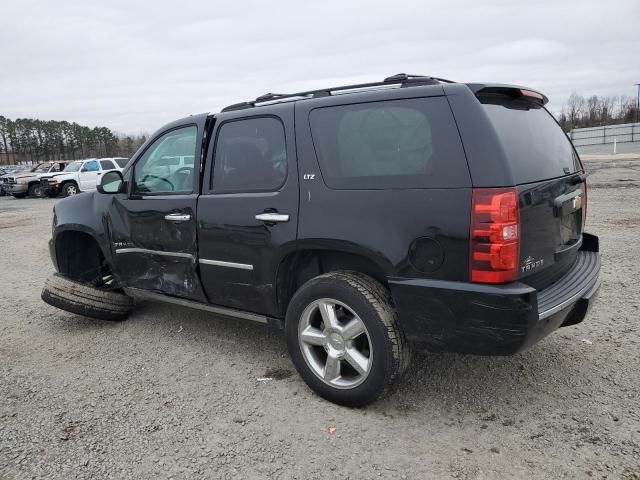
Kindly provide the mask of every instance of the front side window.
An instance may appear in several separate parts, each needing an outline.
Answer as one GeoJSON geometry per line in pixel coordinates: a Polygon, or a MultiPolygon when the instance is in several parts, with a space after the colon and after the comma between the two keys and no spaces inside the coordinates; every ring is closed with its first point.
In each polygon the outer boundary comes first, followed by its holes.
{"type": "Polygon", "coordinates": [[[433,188],[452,188],[468,186],[470,182],[466,160],[454,119],[446,99],[438,97],[385,101],[317,108],[312,111],[309,118],[314,145],[319,159],[323,178],[329,187],[339,189],[433,188]]]}
{"type": "Polygon", "coordinates": [[[84,164],[83,169],[84,172],[95,172],[101,170],[97,161],[89,161],[84,164]]]}
{"type": "Polygon", "coordinates": [[[215,150],[213,174],[211,185],[214,192],[219,193],[273,191],[278,190],[284,183],[287,173],[287,159],[284,127],[280,121],[272,117],[246,119],[228,122],[221,126],[218,133],[215,150]]]}
{"type": "Polygon", "coordinates": [[[66,172],[75,172],[79,171],[82,165],[82,161],[75,161],[67,165],[63,171],[66,172]]]}
{"type": "Polygon", "coordinates": [[[194,170],[192,166],[181,166],[180,158],[186,156],[194,157],[196,147],[197,127],[189,126],[167,132],[153,142],[134,166],[134,192],[144,194],[152,194],[191,193],[193,189],[194,170]]]}

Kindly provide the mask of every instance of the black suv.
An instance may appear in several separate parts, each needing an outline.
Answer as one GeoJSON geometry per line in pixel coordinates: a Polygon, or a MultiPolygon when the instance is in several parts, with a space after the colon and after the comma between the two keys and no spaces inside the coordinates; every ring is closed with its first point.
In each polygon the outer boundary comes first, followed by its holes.
{"type": "Polygon", "coordinates": [[[431,77],[399,74],[380,82],[283,95],[271,94],[225,108],[220,113],[189,116],[163,127],[136,153],[123,172],[105,173],[97,193],[86,193],[56,203],[50,249],[57,272],[45,284],[43,300],[71,312],[104,319],[122,319],[130,313],[133,297],[164,301],[284,328],[292,361],[307,384],[322,397],[352,407],[375,400],[408,366],[409,346],[484,355],[504,355],[519,352],[559,327],[582,322],[599,287],[598,237],[583,232],[586,213],[586,174],[570,141],[545,107],[547,97],[527,88],[495,84],[464,84],[431,77]]]}

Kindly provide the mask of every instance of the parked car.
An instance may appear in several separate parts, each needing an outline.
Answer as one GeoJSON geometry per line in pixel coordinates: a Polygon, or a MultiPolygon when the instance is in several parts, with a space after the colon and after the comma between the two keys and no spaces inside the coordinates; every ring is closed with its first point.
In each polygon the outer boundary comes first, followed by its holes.
{"type": "Polygon", "coordinates": [[[0,196],[4,196],[8,193],[5,188],[5,187],[9,181],[9,179],[12,175],[24,172],[30,170],[33,166],[19,165],[10,165],[2,167],[2,172],[0,172],[0,196]]]}
{"type": "Polygon", "coordinates": [[[55,207],[50,251],[57,272],[46,281],[42,297],[47,303],[78,314],[105,319],[125,319],[132,307],[132,297],[162,301],[284,328],[291,360],[306,383],[320,396],[342,405],[359,406],[376,399],[400,377],[409,364],[409,346],[470,354],[505,355],[522,351],[558,328],[583,322],[599,288],[600,260],[598,238],[584,231],[587,205],[586,174],[574,147],[545,106],[547,97],[529,88],[496,84],[466,84],[400,74],[379,82],[285,95],[270,94],[223,109],[220,113],[191,116],[163,127],[147,141],[123,170],[103,174],[97,193],[60,201],[55,207]],[[193,156],[203,160],[162,172],[168,158],[193,156]]]}
{"type": "Polygon", "coordinates": [[[40,163],[30,169],[31,170],[11,174],[7,176],[7,181],[4,186],[7,193],[12,195],[16,198],[23,198],[27,196],[34,197],[42,197],[44,192],[41,190],[40,178],[46,175],[62,171],[68,163],[67,161],[56,161],[54,162],[46,162],[40,163]]]}
{"type": "Polygon", "coordinates": [[[114,158],[109,158],[78,160],[70,162],[63,171],[52,175],[44,175],[40,178],[41,188],[48,196],[56,196],[62,193],[64,197],[87,191],[95,191],[97,183],[102,175],[106,172],[114,170],[122,170],[121,163],[126,163],[127,159],[119,157],[114,158]]]}

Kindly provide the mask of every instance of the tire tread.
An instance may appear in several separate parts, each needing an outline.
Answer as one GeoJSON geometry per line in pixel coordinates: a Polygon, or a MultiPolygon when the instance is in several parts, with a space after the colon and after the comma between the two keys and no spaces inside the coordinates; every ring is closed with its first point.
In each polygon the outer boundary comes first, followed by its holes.
{"type": "Polygon", "coordinates": [[[105,320],[124,320],[129,314],[133,305],[133,300],[128,296],[122,293],[108,290],[101,290],[92,286],[68,279],[59,274],[52,274],[46,281],[41,296],[42,300],[53,306],[69,312],[89,317],[105,320]]]}

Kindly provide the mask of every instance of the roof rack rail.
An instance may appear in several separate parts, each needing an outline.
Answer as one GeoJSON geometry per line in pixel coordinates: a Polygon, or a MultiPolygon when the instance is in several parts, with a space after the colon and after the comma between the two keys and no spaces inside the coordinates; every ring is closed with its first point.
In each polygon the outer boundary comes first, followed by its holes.
{"type": "Polygon", "coordinates": [[[442,83],[455,83],[453,81],[441,78],[422,75],[416,75],[400,73],[386,78],[380,82],[372,82],[321,89],[288,94],[267,93],[258,97],[252,101],[242,102],[230,105],[222,109],[221,112],[225,112],[250,108],[257,106],[264,103],[267,104],[276,103],[281,101],[306,98],[316,98],[330,96],[335,92],[344,92],[350,90],[356,90],[377,87],[383,87],[393,85],[400,85],[401,88],[422,85],[426,85],[442,83]]]}

